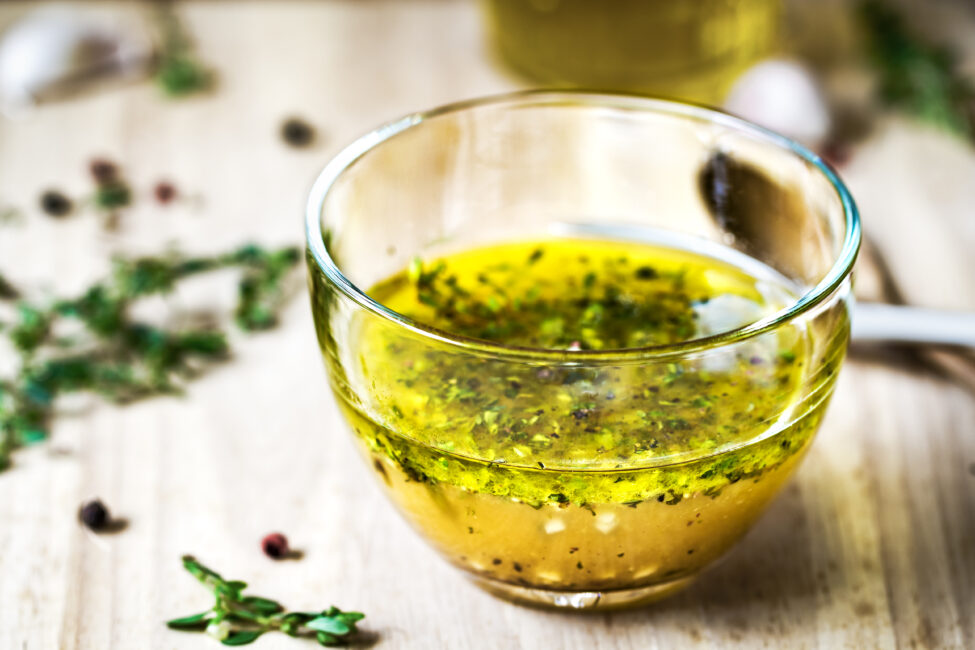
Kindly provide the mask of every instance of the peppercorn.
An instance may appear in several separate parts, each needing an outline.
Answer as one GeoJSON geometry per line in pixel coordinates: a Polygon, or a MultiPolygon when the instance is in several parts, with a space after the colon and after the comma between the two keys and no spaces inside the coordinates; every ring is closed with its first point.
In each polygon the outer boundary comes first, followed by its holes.
{"type": "Polygon", "coordinates": [[[177,191],[174,185],[165,181],[161,181],[155,185],[154,194],[157,201],[161,204],[167,204],[177,197],[177,191]]]}
{"type": "Polygon", "coordinates": [[[96,183],[101,184],[111,183],[116,180],[118,171],[115,164],[105,159],[95,159],[90,162],[89,167],[90,172],[96,183]]]}
{"type": "Polygon", "coordinates": [[[108,511],[104,505],[98,498],[91,501],[84,503],[79,510],[79,518],[82,523],[90,529],[96,531],[104,529],[111,519],[108,511]]]}
{"type": "Polygon", "coordinates": [[[262,550],[267,556],[273,559],[282,559],[291,555],[287,538],[282,533],[272,533],[265,536],[262,541],[262,550]]]}
{"type": "Polygon", "coordinates": [[[48,190],[43,193],[40,198],[40,206],[43,211],[50,216],[59,217],[67,215],[72,210],[72,201],[59,191],[53,190],[48,190]]]}
{"type": "Polygon", "coordinates": [[[307,146],[313,141],[315,134],[314,128],[306,122],[298,118],[289,118],[282,124],[281,131],[281,136],[290,146],[297,147],[303,147],[307,146]]]}

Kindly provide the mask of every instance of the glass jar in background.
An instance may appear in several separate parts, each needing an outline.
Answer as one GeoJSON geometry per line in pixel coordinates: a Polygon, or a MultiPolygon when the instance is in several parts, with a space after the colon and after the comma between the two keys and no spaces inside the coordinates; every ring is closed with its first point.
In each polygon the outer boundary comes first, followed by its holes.
{"type": "Polygon", "coordinates": [[[769,55],[776,45],[781,5],[777,0],[483,0],[496,51],[506,64],[539,85],[564,88],[580,88],[653,94],[706,103],[719,104],[738,75],[755,62],[769,55]]]}

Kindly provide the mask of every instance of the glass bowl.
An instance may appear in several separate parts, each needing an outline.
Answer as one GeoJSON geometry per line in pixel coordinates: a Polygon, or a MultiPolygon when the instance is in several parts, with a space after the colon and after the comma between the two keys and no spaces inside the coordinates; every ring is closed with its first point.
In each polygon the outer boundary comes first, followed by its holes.
{"type": "Polygon", "coordinates": [[[601,608],[633,605],[662,597],[688,584],[745,534],[794,471],[821,421],[849,340],[851,271],[859,245],[859,221],[851,196],[832,170],[814,154],[787,139],[723,113],[687,104],[630,96],[551,91],[512,94],[461,103],[402,118],[361,137],[321,172],[307,206],[308,263],[314,320],[332,391],[363,455],[401,513],[444,557],[492,593],[523,603],[565,608],[601,608]],[[775,311],[722,324],[720,304],[709,312],[710,329],[679,343],[616,350],[536,349],[453,335],[399,314],[369,296],[369,288],[410,266],[412,260],[493,243],[558,238],[652,241],[721,258],[789,284],[795,293],[775,311]]]}

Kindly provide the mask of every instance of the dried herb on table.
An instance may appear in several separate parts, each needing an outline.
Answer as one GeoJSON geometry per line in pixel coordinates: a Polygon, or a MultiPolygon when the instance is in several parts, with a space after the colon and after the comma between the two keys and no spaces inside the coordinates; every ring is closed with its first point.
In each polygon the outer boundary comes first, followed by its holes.
{"type": "Polygon", "coordinates": [[[909,30],[903,17],[893,8],[878,0],[866,0],[859,5],[859,15],[865,28],[870,57],[880,77],[880,98],[890,106],[914,115],[924,121],[964,137],[975,138],[975,84],[963,76],[954,53],[947,47],[927,42],[909,30]]]}
{"type": "MultiPolygon", "coordinates": [[[[0,470],[9,464],[11,452],[24,445],[43,441],[47,436],[56,398],[63,393],[79,391],[95,392],[114,402],[122,403],[159,394],[179,392],[180,382],[198,374],[200,366],[226,359],[228,348],[225,333],[216,328],[170,329],[137,321],[129,316],[130,305],[145,297],[169,292],[186,277],[224,268],[238,268],[243,271],[235,317],[240,328],[251,331],[268,328],[275,323],[284,298],[282,283],[285,273],[296,265],[301,256],[294,246],[272,251],[250,244],[227,254],[205,257],[170,256],[115,260],[112,277],[95,284],[78,297],[39,303],[19,300],[15,319],[0,326],[20,356],[19,368],[13,377],[0,377],[0,470]],[[59,334],[59,326],[71,323],[81,326],[81,333],[68,338],[59,334]]],[[[7,295],[17,291],[7,283],[7,295]]]]}
{"type": "Polygon", "coordinates": [[[342,645],[357,632],[356,624],[364,618],[364,614],[357,612],[345,612],[333,606],[319,612],[288,612],[280,603],[263,597],[243,594],[248,584],[240,581],[228,581],[190,556],[184,556],[182,560],[185,569],[202,583],[213,591],[216,601],[212,608],[204,612],[167,621],[167,626],[173,629],[188,631],[204,631],[225,645],[234,646],[249,644],[266,632],[279,631],[294,637],[314,637],[322,646],[333,646],[342,645]]]}
{"type": "Polygon", "coordinates": [[[155,76],[158,83],[165,94],[171,97],[180,97],[209,89],[214,84],[214,72],[197,59],[193,42],[174,11],[167,3],[163,3],[158,15],[158,21],[162,34],[162,44],[155,76]]]}
{"type": "Polygon", "coordinates": [[[110,212],[122,207],[128,206],[131,202],[131,190],[127,184],[123,181],[113,181],[113,182],[100,185],[97,188],[93,199],[96,206],[101,209],[110,212]]]}
{"type": "Polygon", "coordinates": [[[0,204],[0,226],[19,223],[23,218],[23,213],[17,208],[13,206],[0,204]]]}

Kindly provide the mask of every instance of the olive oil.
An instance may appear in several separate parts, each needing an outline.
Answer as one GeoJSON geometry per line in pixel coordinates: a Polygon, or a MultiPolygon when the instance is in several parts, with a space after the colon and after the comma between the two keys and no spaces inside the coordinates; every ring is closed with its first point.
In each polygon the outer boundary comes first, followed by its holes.
{"type": "Polygon", "coordinates": [[[772,315],[796,301],[796,289],[773,273],[757,273],[717,258],[662,246],[590,240],[553,239],[501,244],[415,263],[369,290],[373,298],[433,333],[465,338],[473,348],[492,344],[559,352],[556,360],[546,357],[514,364],[491,353],[463,354],[375,318],[364,320],[352,335],[359,354],[353,374],[332,385],[373,467],[410,520],[454,561],[492,585],[573,592],[649,586],[655,596],[684,583],[743,534],[788,477],[817,427],[834,377],[823,372],[813,396],[799,394],[808,368],[812,334],[796,323],[699,355],[653,358],[649,351],[727,332],[772,315]],[[589,362],[590,354],[624,350],[613,364],[589,362]],[[342,385],[368,386],[353,397],[342,385]]]}
{"type": "Polygon", "coordinates": [[[710,103],[719,103],[734,79],[749,66],[770,53],[774,46],[780,9],[778,0],[611,0],[599,2],[591,0],[485,0],[484,7],[499,54],[505,62],[534,81],[549,86],[652,93],[710,103]]]}

